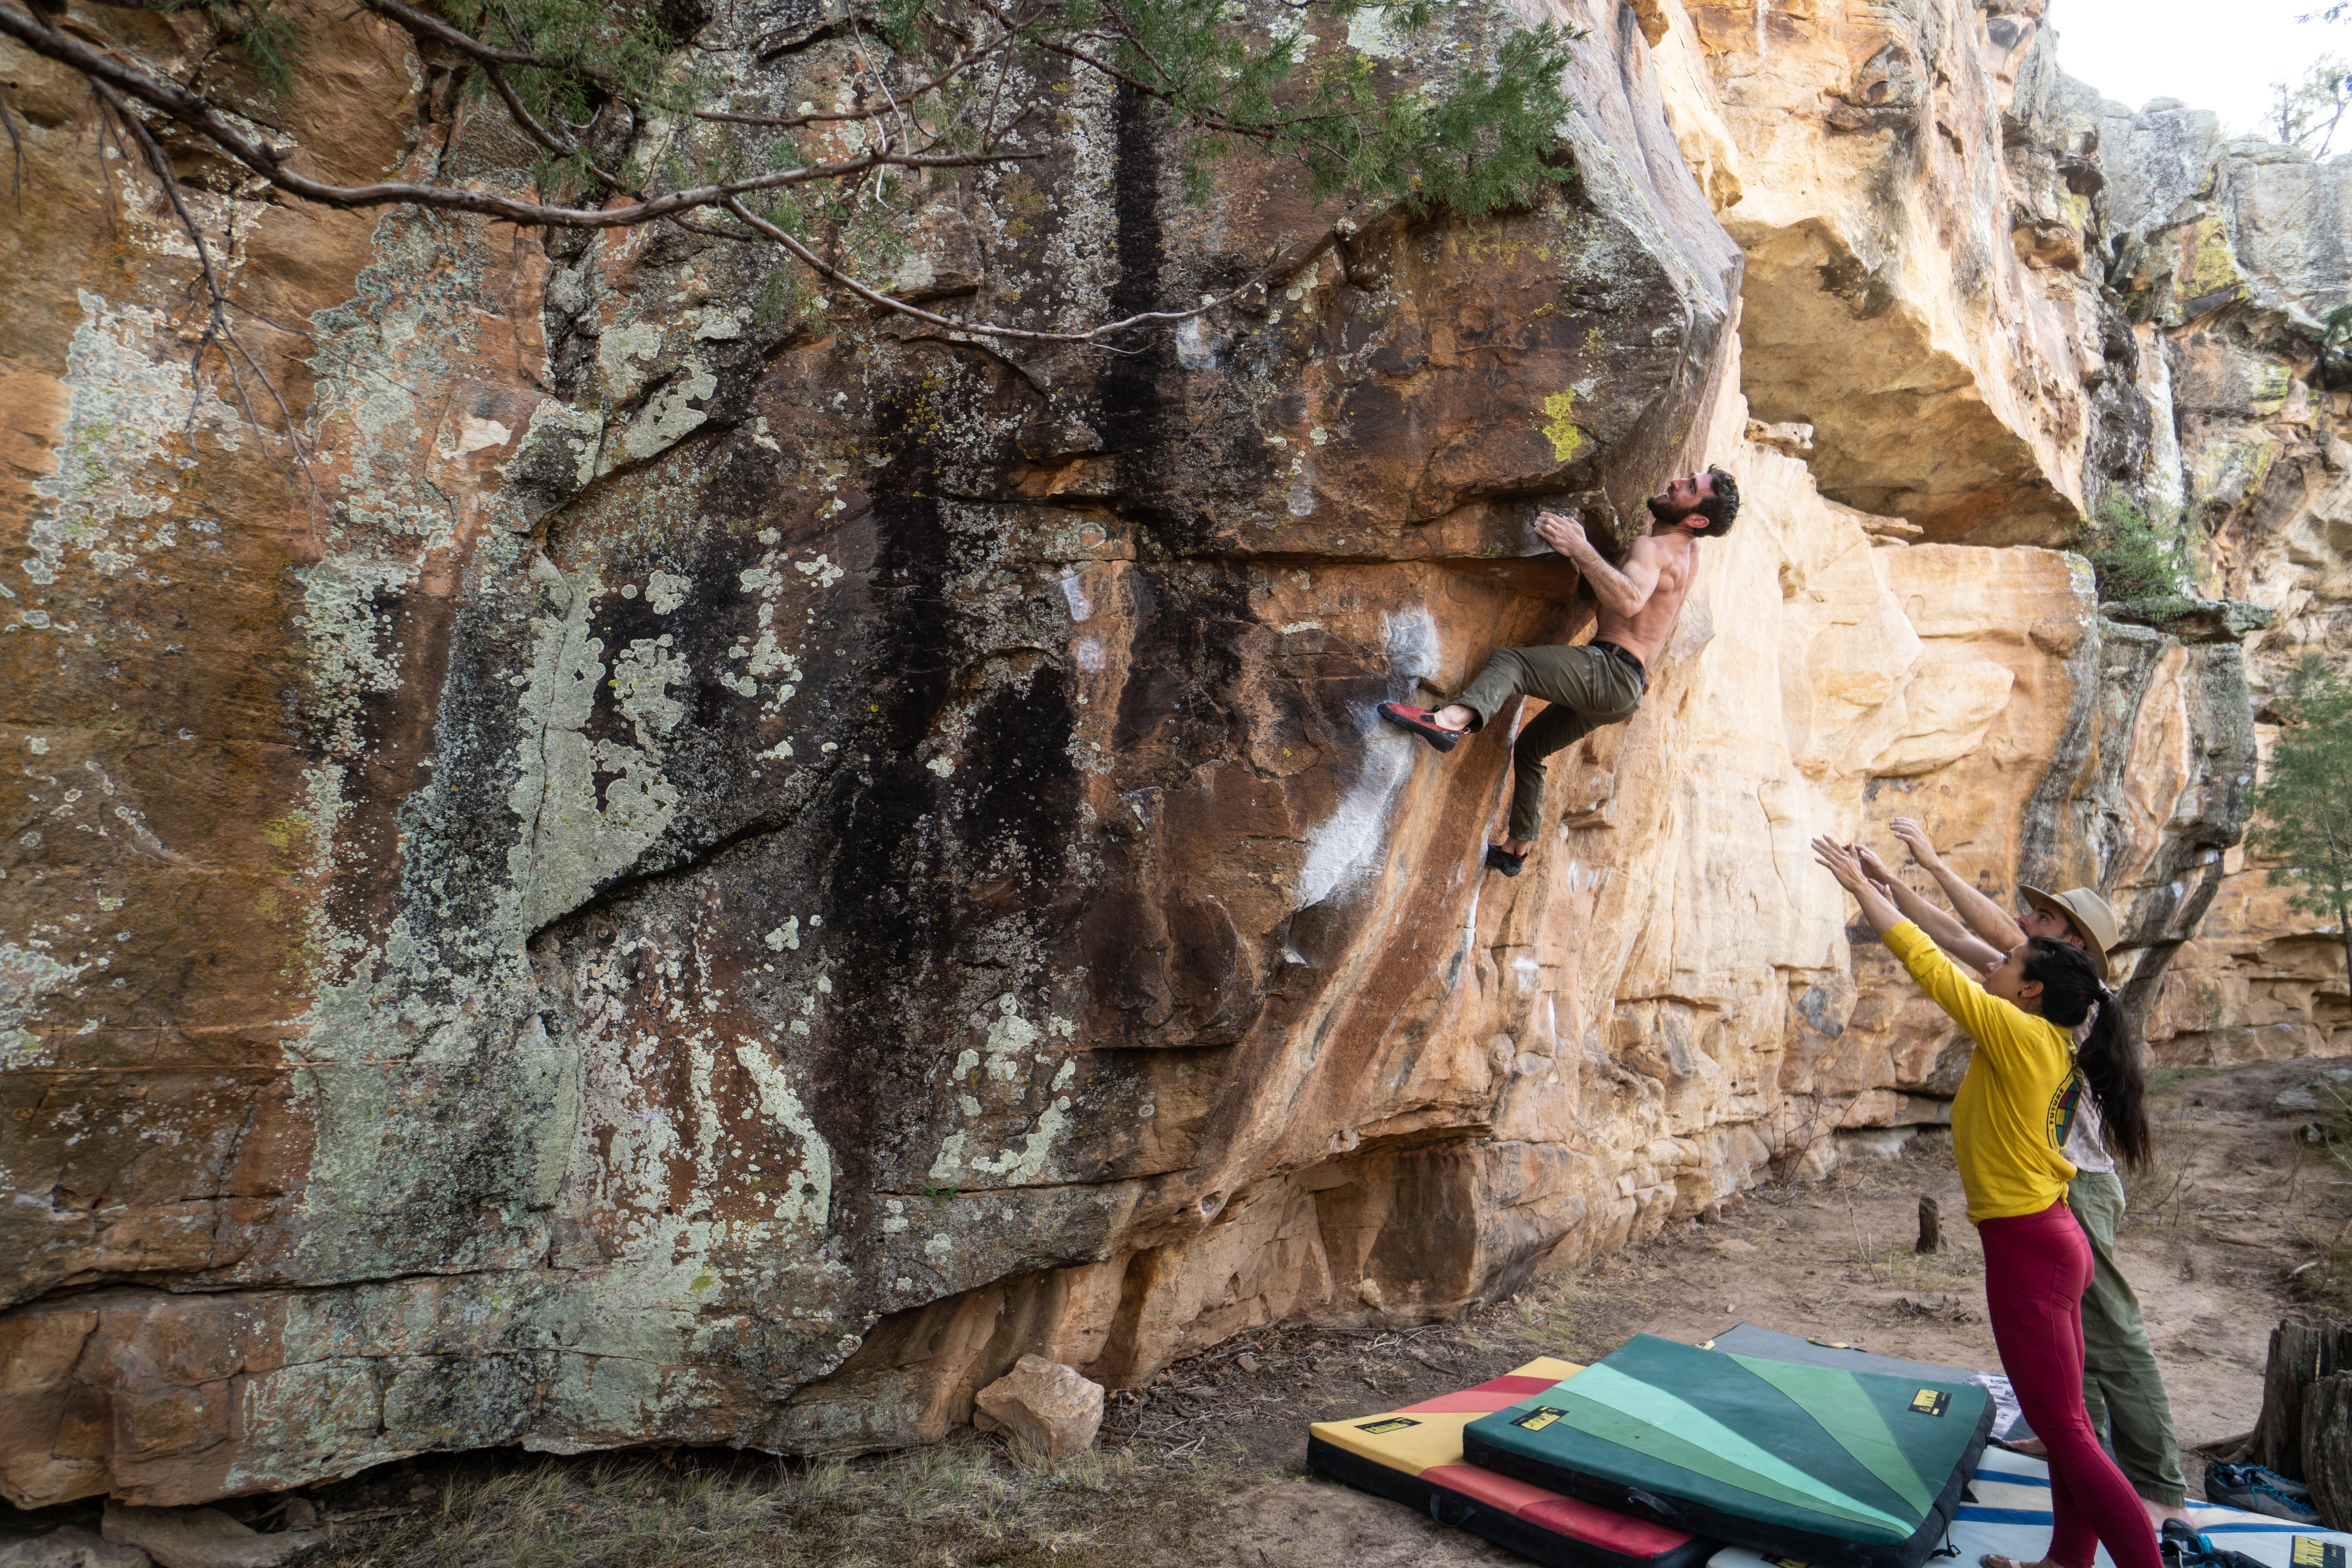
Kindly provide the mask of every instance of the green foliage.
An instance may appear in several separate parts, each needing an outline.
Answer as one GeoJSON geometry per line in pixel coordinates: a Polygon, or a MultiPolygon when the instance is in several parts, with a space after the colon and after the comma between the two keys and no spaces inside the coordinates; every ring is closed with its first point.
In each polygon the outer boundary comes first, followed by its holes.
{"type": "Polygon", "coordinates": [[[2093,565],[2100,601],[2138,604],[2183,598],[2200,573],[2186,526],[2152,519],[2126,499],[2112,496],[2094,517],[2084,520],[2072,543],[2093,565]]]}
{"type": "MultiPolygon", "coordinates": [[[[1229,0],[1064,0],[1060,5],[1007,7],[1030,66],[1102,71],[1158,100],[1192,131],[1182,149],[1190,198],[1206,200],[1209,165],[1237,145],[1304,164],[1316,202],[1346,191],[1421,213],[1442,210],[1470,216],[1537,201],[1545,188],[1572,177],[1557,161],[1559,131],[1575,106],[1559,84],[1578,33],[1553,24],[1507,31],[1489,70],[1472,64],[1437,71],[1420,86],[1401,85],[1387,61],[1345,42],[1352,28],[1370,27],[1384,56],[1422,60],[1446,50],[1434,0],[1305,0],[1269,8],[1284,17],[1272,34],[1234,24],[1229,0]]],[[[653,23],[591,0],[442,0],[438,13],[491,47],[530,54],[541,64],[504,68],[519,99],[541,121],[578,129],[608,97],[628,102],[638,114],[688,115],[709,98],[704,85],[671,64],[677,43],[653,23]]],[[[902,81],[935,74],[990,18],[987,7],[881,0],[856,10],[863,48],[891,65],[902,81]]],[[[937,125],[961,118],[946,112],[1002,92],[1001,84],[969,77],[929,105],[910,106],[915,120],[937,125]]],[[[540,175],[551,188],[578,184],[585,166],[577,159],[550,161],[540,175]]],[[[671,183],[735,173],[720,166],[694,172],[682,161],[660,172],[671,183]]],[[[856,205],[900,211],[879,185],[856,205]]],[[[963,125],[944,144],[977,146],[982,133],[963,125]]],[[[474,89],[491,90],[478,66],[474,89]]]]}
{"type": "MultiPolygon", "coordinates": [[[[529,53],[544,64],[505,68],[507,78],[526,107],[543,121],[558,119],[575,126],[585,123],[603,97],[615,97],[646,111],[688,113],[699,101],[698,83],[672,70],[669,57],[680,45],[649,19],[591,0],[442,0],[431,8],[485,44],[499,49],[529,53]]],[[[478,66],[470,81],[476,92],[488,92],[488,80],[478,66]]]]}
{"type": "Polygon", "coordinates": [[[1537,201],[1545,187],[1571,177],[1552,161],[1560,129],[1574,107],[1559,83],[1577,34],[1550,23],[1504,37],[1491,73],[1470,66],[1435,73],[1424,86],[1402,88],[1383,60],[1346,42],[1317,53],[1314,40],[1367,27],[1396,58],[1428,59],[1444,46],[1431,0],[1329,0],[1306,5],[1278,32],[1257,35],[1229,24],[1226,0],[1139,0],[1115,5],[1071,0],[1064,25],[1081,33],[1115,18],[1121,25],[1106,63],[1158,98],[1194,129],[1182,152],[1190,200],[1206,200],[1210,165],[1238,143],[1305,164],[1315,202],[1346,191],[1422,213],[1438,209],[1470,216],[1537,201]]]}
{"type": "Polygon", "coordinates": [[[2316,157],[2327,156],[2334,136],[2352,104],[2352,66],[2334,55],[2323,55],[2312,60],[2298,81],[2272,83],[2271,127],[2279,142],[2307,148],[2316,157]]]}
{"type": "Polygon", "coordinates": [[[299,55],[299,37],[293,22],[266,0],[163,0],[162,9],[175,11],[194,5],[239,49],[265,88],[274,96],[282,97],[290,88],[299,55]]]}
{"type": "Polygon", "coordinates": [[[2257,823],[2247,842],[2254,853],[2279,863],[2270,872],[2271,884],[2291,888],[2290,906],[2336,921],[2338,933],[2352,953],[2352,688],[2321,658],[2314,655],[2304,660],[2276,707],[2284,722],[2253,801],[2257,823]]]}
{"type": "MultiPolygon", "coordinates": [[[[1503,8],[1410,0],[865,0],[830,8],[816,47],[828,55],[795,108],[763,70],[738,80],[726,46],[700,65],[659,23],[650,0],[357,0],[429,41],[428,57],[457,62],[484,111],[508,113],[531,149],[540,201],[527,204],[452,184],[310,192],[306,199],[357,208],[397,201],[429,209],[480,211],[494,198],[505,221],[566,228],[662,222],[747,242],[777,237],[740,221],[747,211],[772,220],[810,274],[877,300],[922,231],[918,216],[951,184],[978,180],[1017,240],[1054,205],[1026,161],[1070,151],[1087,132],[1074,103],[1101,100],[1104,86],[1173,123],[1192,201],[1207,201],[1213,164],[1235,152],[1297,164],[1312,203],[1344,195],[1369,205],[1465,218],[1533,205],[1574,177],[1561,135],[1576,107],[1561,84],[1580,32],[1552,23],[1523,28],[1503,8]]],[[[300,38],[277,0],[152,0],[200,8],[277,93],[291,85],[300,38]]],[[[275,178],[271,158],[232,132],[214,133],[219,148],[265,179],[275,178]]],[[[801,314],[796,292],[771,289],[763,310],[801,314]]],[[[970,330],[1039,336],[1036,329],[971,321],[970,330]]],[[[1042,334],[1088,342],[1110,325],[1042,334]]],[[[281,127],[304,141],[314,127],[281,127]]]]}

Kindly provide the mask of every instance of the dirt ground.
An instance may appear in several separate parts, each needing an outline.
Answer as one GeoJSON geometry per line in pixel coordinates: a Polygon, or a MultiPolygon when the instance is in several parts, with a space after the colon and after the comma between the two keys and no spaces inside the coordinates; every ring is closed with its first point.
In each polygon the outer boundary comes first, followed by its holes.
{"type": "MultiPolygon", "coordinates": [[[[1982,1304],[1983,1267],[1947,1137],[1918,1139],[1893,1158],[1852,1161],[1825,1184],[1763,1186],[1719,1222],[1676,1227],[1650,1247],[1603,1261],[1580,1278],[1547,1279],[1509,1304],[1495,1321],[1441,1337],[1450,1346],[1493,1342],[1494,1351],[1462,1353],[1466,1373],[1487,1377],[1508,1369],[1524,1347],[1584,1360],[1639,1331],[1697,1343],[1741,1321],[1907,1359],[1990,1370],[2000,1366],[1982,1304]],[[1945,1248],[1931,1257],[1915,1253],[1919,1198],[1937,1198],[1945,1248]]],[[[2201,1449],[2246,1434],[2257,1417],[2269,1331],[2284,1317],[2344,1316],[2352,1258],[2329,1264],[2348,1212],[2347,1170],[2301,1134],[2320,1114],[2275,1112],[2272,1100],[2332,1064],[2303,1061],[2161,1074],[2153,1101],[2158,1131],[2154,1169],[2126,1181],[2129,1208],[2117,1249],[2138,1294],[2168,1387],[2192,1495],[2201,1481],[2201,1449]]],[[[1520,1561],[1477,1540],[1407,1515],[1404,1510],[1299,1475],[1295,1452],[1284,1481],[1255,1487],[1225,1506],[1219,1561],[1242,1563],[1496,1564],[1520,1561]]],[[[1426,1397],[1448,1378],[1413,1379],[1412,1398],[1426,1397]]],[[[1265,1435],[1271,1452],[1297,1427],[1265,1435]]],[[[1403,1400],[1377,1399],[1353,1407],[1370,1411],[1403,1400]]]]}
{"type": "MultiPolygon", "coordinates": [[[[323,1562],[357,1568],[420,1564],[933,1563],[939,1568],[1286,1568],[1344,1563],[1358,1568],[1518,1563],[1498,1548],[1307,1473],[1302,1463],[1308,1423],[1387,1410],[1498,1374],[1540,1353],[1593,1360],[1637,1331],[1699,1342],[1741,1321],[1927,1362],[1990,1369],[1998,1364],[1981,1302],[1982,1257],[1968,1225],[1948,1138],[1928,1135],[1891,1157],[1852,1159],[1829,1183],[1760,1186],[1717,1221],[1675,1226],[1651,1246],[1536,1284],[1454,1324],[1356,1333],[1275,1327],[1171,1368],[1147,1388],[1114,1395],[1097,1452],[1057,1468],[1026,1461],[977,1434],[911,1454],[814,1464],[690,1450],[564,1459],[508,1453],[409,1462],[309,1493],[335,1536],[323,1562]],[[1945,1249],[1924,1258],[1912,1250],[1921,1197],[1939,1200],[1945,1249]]],[[[2283,1318],[2352,1317],[2352,1252],[2343,1252],[2352,1173],[2303,1131],[2324,1113],[2276,1111],[2272,1100],[2331,1064],[2305,1061],[2162,1074],[2156,1095],[2158,1156],[2154,1170],[2126,1182],[2131,1206],[2119,1244],[2168,1382],[2192,1492],[2201,1478],[2200,1448],[2245,1433],[2255,1422],[2268,1332],[2283,1318]]],[[[0,1518],[0,1542],[86,1513],[85,1507],[0,1518]]]]}

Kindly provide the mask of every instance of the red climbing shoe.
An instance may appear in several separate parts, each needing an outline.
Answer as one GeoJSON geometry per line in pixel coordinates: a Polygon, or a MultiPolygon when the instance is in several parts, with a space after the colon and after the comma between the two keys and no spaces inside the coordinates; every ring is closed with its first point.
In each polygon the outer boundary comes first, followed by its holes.
{"type": "Polygon", "coordinates": [[[1379,705],[1378,711],[1381,718],[1421,735],[1440,752],[1449,752],[1459,742],[1464,731],[1447,729],[1436,723],[1434,711],[1408,704],[1394,702],[1384,702],[1379,705]]]}

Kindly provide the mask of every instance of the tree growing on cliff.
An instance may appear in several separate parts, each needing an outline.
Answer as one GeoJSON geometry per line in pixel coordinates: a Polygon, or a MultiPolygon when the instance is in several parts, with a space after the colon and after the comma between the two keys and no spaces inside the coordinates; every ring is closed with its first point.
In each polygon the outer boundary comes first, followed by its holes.
{"type": "Polygon", "coordinates": [[[2335,56],[2324,55],[2313,60],[2299,81],[2273,83],[2270,119],[2277,141],[2305,148],[2315,157],[2327,157],[2335,135],[2352,107],[2352,66],[2335,56]]]}
{"type": "Polygon", "coordinates": [[[2185,599],[2199,572],[2184,525],[2153,518],[2121,494],[2113,495],[2079,527],[2073,543],[2092,564],[2098,599],[2159,611],[2185,599]]]}
{"type": "Polygon", "coordinates": [[[2352,974],[2352,688],[2316,655],[2304,659],[2284,695],[2273,704],[2283,724],[2254,799],[2256,824],[2247,841],[2251,851],[2276,863],[2268,873],[2271,884],[2292,889],[2287,901],[2294,909],[2332,920],[2347,951],[2347,974],[2352,974]]]}
{"type": "MultiPolygon", "coordinates": [[[[1273,256],[1257,273],[1200,302],[1057,329],[951,317],[891,295],[889,279],[932,182],[1036,158],[1066,126],[1067,88],[1087,79],[1149,104],[1181,128],[1192,195],[1204,198],[1209,164],[1236,150],[1297,165],[1314,201],[1345,192],[1375,205],[1473,215],[1531,202],[1570,175],[1556,150],[1571,103],[1560,83],[1575,33],[1553,24],[1505,30],[1483,63],[1437,65],[1408,82],[1384,60],[1459,58],[1435,0],[1276,0],[1254,22],[1223,0],[863,0],[814,31],[851,43],[849,74],[828,104],[769,102],[758,84],[726,83],[683,48],[713,13],[697,0],[631,7],[590,0],[357,0],[410,34],[427,66],[446,70],[536,153],[533,192],[397,179],[352,186],[316,177],[295,154],[315,128],[255,118],[292,79],[305,40],[272,0],[163,0],[209,20],[220,50],[195,51],[186,81],[154,70],[67,24],[59,0],[0,0],[0,34],[86,77],[124,147],[160,185],[193,245],[215,308],[197,357],[217,341],[235,375],[234,340],[209,239],[175,168],[200,153],[218,193],[353,209],[400,205],[551,229],[614,229],[656,224],[781,252],[793,265],[880,310],[977,337],[1095,343],[1215,309],[1309,259],[1321,247],[1273,256]],[[247,67],[241,82],[217,69],[215,53],[247,67]]],[[[15,138],[17,123],[0,99],[0,124],[15,138]]]]}

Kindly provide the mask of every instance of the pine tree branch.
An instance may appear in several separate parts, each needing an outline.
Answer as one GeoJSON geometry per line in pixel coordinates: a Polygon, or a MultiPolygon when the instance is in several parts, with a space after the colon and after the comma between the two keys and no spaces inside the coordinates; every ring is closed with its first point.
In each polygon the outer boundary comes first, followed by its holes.
{"type": "Polygon", "coordinates": [[[993,150],[940,155],[877,153],[734,181],[690,187],[619,207],[589,209],[535,203],[493,193],[400,181],[346,186],[315,179],[289,167],[279,153],[229,124],[206,99],[171,83],[158,80],[79,41],[50,32],[14,4],[0,0],[0,34],[169,115],[285,193],[320,205],[346,209],[401,205],[473,214],[530,226],[578,229],[625,228],[764,191],[856,177],[877,168],[955,168],[998,164],[1045,155],[993,150]]]}
{"type": "Polygon", "coordinates": [[[958,333],[1011,340],[1108,347],[1102,339],[1142,326],[1180,322],[1220,309],[1249,290],[1297,269],[1322,253],[1336,237],[1329,231],[1302,254],[1292,255],[1286,268],[1284,252],[1278,251],[1256,274],[1235,289],[1181,311],[1144,311],[1076,333],[1017,328],[959,320],[925,310],[877,291],[822,258],[782,228],[749,210],[740,200],[730,199],[724,205],[738,220],[784,249],[811,270],[845,289],[870,305],[958,333]]]}

